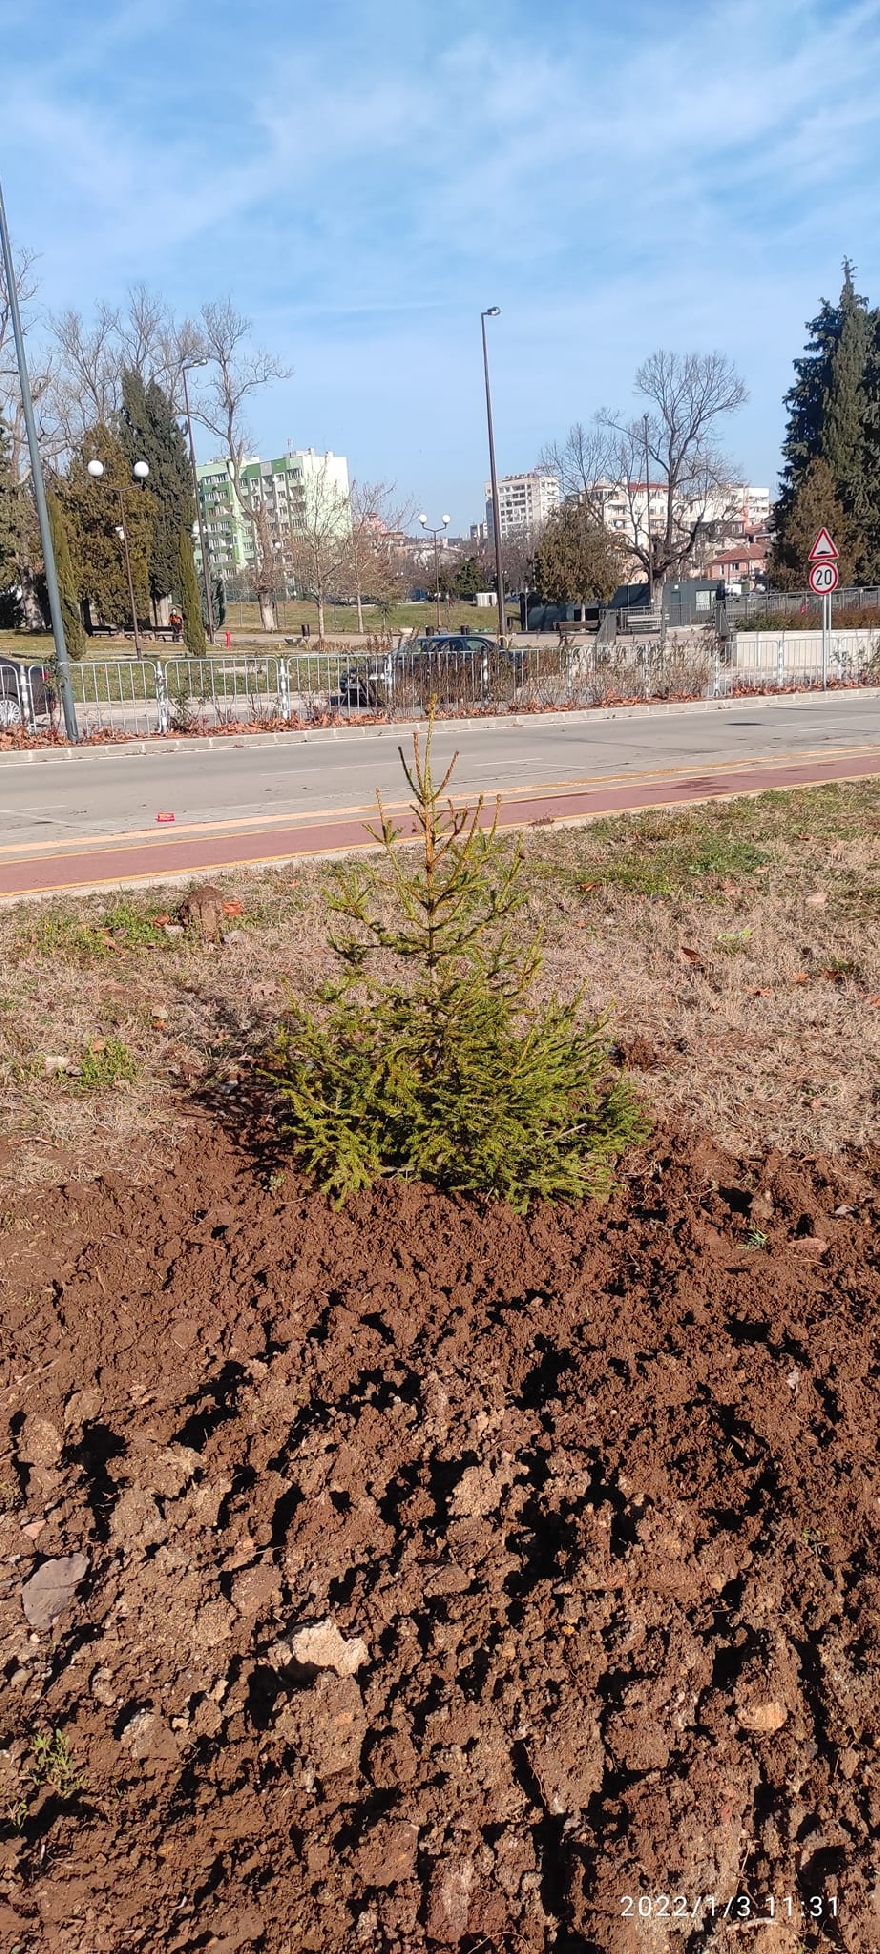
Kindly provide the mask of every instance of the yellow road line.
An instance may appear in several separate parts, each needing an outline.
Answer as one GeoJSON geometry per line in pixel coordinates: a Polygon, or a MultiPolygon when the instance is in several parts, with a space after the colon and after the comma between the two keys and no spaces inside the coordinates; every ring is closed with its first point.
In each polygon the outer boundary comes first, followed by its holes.
{"type": "MultiPolygon", "coordinates": [[[[327,820],[354,820],[364,816],[378,818],[376,801],[356,806],[244,815],[212,821],[159,824],[146,829],[113,831],[95,835],[58,836],[39,841],[0,844],[0,855],[24,860],[37,858],[41,854],[94,849],[149,840],[168,845],[185,836],[218,837],[250,830],[259,834],[272,826],[296,826],[327,820]]],[[[871,755],[878,752],[877,742],[857,746],[805,749],[779,754],[683,766],[633,770],[513,787],[469,790],[483,795],[487,802],[549,798],[575,793],[598,791],[606,787],[655,780],[710,776],[801,764],[815,760],[837,760],[871,755]]],[[[383,808],[391,815],[408,810],[409,801],[383,801],[383,808]]]]}

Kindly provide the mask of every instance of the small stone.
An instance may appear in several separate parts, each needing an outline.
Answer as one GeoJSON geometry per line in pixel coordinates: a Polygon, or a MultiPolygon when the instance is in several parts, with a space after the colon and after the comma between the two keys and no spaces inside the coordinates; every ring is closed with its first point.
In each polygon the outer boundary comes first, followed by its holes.
{"type": "Polygon", "coordinates": [[[182,938],[185,934],[185,930],[183,924],[168,924],[164,926],[164,934],[169,938],[182,938]]]}
{"type": "Polygon", "coordinates": [[[42,1467],[54,1466],[60,1457],[63,1447],[62,1435],[51,1422],[36,1414],[29,1414],[24,1421],[18,1443],[18,1456],[22,1463],[42,1467]]]}
{"type": "Polygon", "coordinates": [[[85,1553],[79,1552],[69,1556],[46,1560],[23,1586],[21,1592],[22,1605],[28,1621],[35,1630],[48,1631],[72,1603],[76,1589],[88,1571],[89,1559],[85,1553]]]}
{"type": "Polygon", "coordinates": [[[64,1410],[64,1430],[76,1429],[97,1418],[102,1408],[103,1402],[102,1392],[96,1387],[90,1387],[83,1390],[73,1392],[66,1400],[64,1410]]]}
{"type": "Polygon", "coordinates": [[[144,1708],[134,1715],[121,1733],[120,1741],[125,1748],[129,1750],[136,1761],[173,1762],[179,1755],[179,1747],[176,1737],[165,1721],[157,1712],[144,1708]]]}
{"type": "Polygon", "coordinates": [[[231,1601],[238,1614],[244,1618],[252,1620],[269,1612],[281,1596],[281,1573],[272,1562],[264,1562],[244,1569],[237,1574],[231,1585],[231,1601]]]}
{"type": "Polygon", "coordinates": [[[435,1866],[431,1876],[428,1893],[426,1927],[429,1936],[444,1946],[457,1946],[461,1938],[467,1931],[474,1868],[468,1860],[443,1860],[435,1866]]]}
{"type": "Polygon", "coordinates": [[[111,1672],[107,1666],[102,1666],[94,1671],[89,1684],[90,1692],[99,1703],[106,1707],[111,1707],[115,1705],[118,1699],[111,1672]]]}
{"type": "Polygon", "coordinates": [[[366,1642],[360,1637],[346,1641],[332,1620],[326,1618],[320,1621],[304,1622],[294,1629],[286,1640],[274,1645],[276,1651],[282,1658],[282,1666],[296,1665],[313,1671],[331,1670],[340,1676],[352,1676],[369,1659],[366,1642]]]}
{"type": "Polygon", "coordinates": [[[827,904],[827,892],[823,891],[817,891],[806,897],[806,906],[818,908],[823,907],[827,904]]]}
{"type": "Polygon", "coordinates": [[[52,1077],[65,1073],[70,1069],[70,1060],[63,1055],[53,1054],[46,1054],[43,1058],[44,1069],[47,1076],[52,1077]]]}
{"type": "Polygon", "coordinates": [[[743,1728],[761,1734],[771,1734],[780,1729],[787,1719],[788,1711],[783,1703],[771,1700],[741,1707],[737,1712],[738,1720],[743,1728]]]}

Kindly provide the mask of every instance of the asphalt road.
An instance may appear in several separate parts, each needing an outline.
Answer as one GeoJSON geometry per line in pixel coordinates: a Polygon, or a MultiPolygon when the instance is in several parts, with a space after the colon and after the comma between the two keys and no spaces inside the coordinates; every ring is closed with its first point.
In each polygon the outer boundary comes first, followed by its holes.
{"type": "MultiPolygon", "coordinates": [[[[247,737],[204,745],[122,747],[35,758],[0,754],[0,899],[68,889],[98,888],[360,848],[371,841],[363,823],[376,816],[376,789],[404,829],[408,794],[397,754],[398,743],[411,750],[411,733],[402,727],[294,736],[276,744],[247,737]]],[[[435,777],[459,748],[453,786],[458,796],[501,795],[503,826],[579,820],[601,813],[659,806],[859,775],[880,775],[880,699],[863,692],[733,703],[719,708],[537,717],[517,725],[504,720],[438,725],[435,738],[435,777]]]]}
{"type": "MultiPolygon", "coordinates": [[[[158,812],[174,812],[176,823],[253,823],[285,817],[312,817],[374,807],[377,788],[391,805],[408,799],[396,747],[411,737],[395,727],[330,736],[323,732],[282,746],[257,745],[248,739],[170,751],[157,744],[144,753],[125,747],[92,750],[71,761],[61,756],[33,764],[13,754],[0,755],[0,829],[7,859],[11,846],[155,831],[158,812]]],[[[517,727],[501,720],[463,727],[441,722],[435,732],[436,764],[445,764],[458,746],[460,756],[454,778],[457,794],[506,792],[546,785],[567,785],[656,771],[705,770],[739,763],[880,748],[880,697],[838,693],[783,701],[747,701],[702,711],[639,711],[629,716],[535,717],[517,727]]]]}

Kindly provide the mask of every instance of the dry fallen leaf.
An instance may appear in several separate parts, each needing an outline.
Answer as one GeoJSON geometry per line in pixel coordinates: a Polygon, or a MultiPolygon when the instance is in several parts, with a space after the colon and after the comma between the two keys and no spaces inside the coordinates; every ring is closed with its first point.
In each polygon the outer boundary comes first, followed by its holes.
{"type": "Polygon", "coordinates": [[[873,1007],[880,1007],[880,994],[871,994],[866,996],[865,1001],[867,1004],[873,1007]]]}
{"type": "Polygon", "coordinates": [[[827,893],[823,891],[818,891],[806,897],[806,906],[817,907],[825,906],[827,902],[827,893]]]}
{"type": "Polygon", "coordinates": [[[703,962],[698,952],[692,948],[687,946],[680,946],[680,953],[682,957],[694,967],[702,971],[705,968],[703,962]]]}
{"type": "Polygon", "coordinates": [[[152,922],[152,927],[157,929],[166,927],[172,920],[171,916],[167,913],[163,913],[155,917],[152,922]]]}
{"type": "Polygon", "coordinates": [[[240,901],[234,900],[223,902],[223,913],[227,916],[236,916],[244,913],[244,906],[240,901]]]}
{"type": "Polygon", "coordinates": [[[807,984],[810,980],[808,974],[804,972],[798,972],[794,974],[792,981],[798,985],[807,984]]]}
{"type": "Polygon", "coordinates": [[[819,1255],[825,1252],[829,1246],[829,1242],[821,1237],[797,1237],[791,1244],[792,1248],[799,1252],[811,1255],[819,1255]]]}
{"type": "Polygon", "coordinates": [[[772,996],[772,987],[761,987],[753,986],[748,988],[746,994],[753,997],[772,996]]]}

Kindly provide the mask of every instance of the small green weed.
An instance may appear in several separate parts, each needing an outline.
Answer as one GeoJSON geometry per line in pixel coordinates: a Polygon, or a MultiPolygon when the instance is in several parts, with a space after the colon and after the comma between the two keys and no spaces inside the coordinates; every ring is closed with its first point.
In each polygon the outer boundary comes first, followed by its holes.
{"type": "Polygon", "coordinates": [[[723,933],[716,938],[717,947],[725,954],[731,956],[745,953],[749,950],[752,931],[749,927],[741,930],[723,933]]]}
{"type": "Polygon", "coordinates": [[[122,1083],[135,1081],[139,1071],[138,1063],[121,1039],[111,1037],[105,1040],[95,1040],[86,1049],[80,1062],[77,1090],[82,1093],[102,1092],[122,1083]]]}
{"type": "Polygon", "coordinates": [[[140,906],[129,900],[119,900],[103,913],[93,918],[81,916],[64,904],[52,904],[19,939],[17,947],[19,955],[33,954],[44,961],[60,960],[80,967],[114,958],[121,953],[168,947],[170,942],[162,930],[154,927],[154,919],[160,912],[154,907],[140,906]]]}
{"type": "Polygon", "coordinates": [[[769,1239],[766,1233],[758,1229],[750,1229],[746,1238],[746,1246],[751,1249],[756,1250],[762,1250],[766,1249],[769,1239]]]}
{"type": "Polygon", "coordinates": [[[56,1728],[52,1733],[36,1736],[32,1746],[33,1763],[27,1777],[35,1788],[49,1787],[62,1799],[74,1798],[84,1787],[85,1781],[75,1762],[71,1744],[62,1731],[56,1728]]]}

